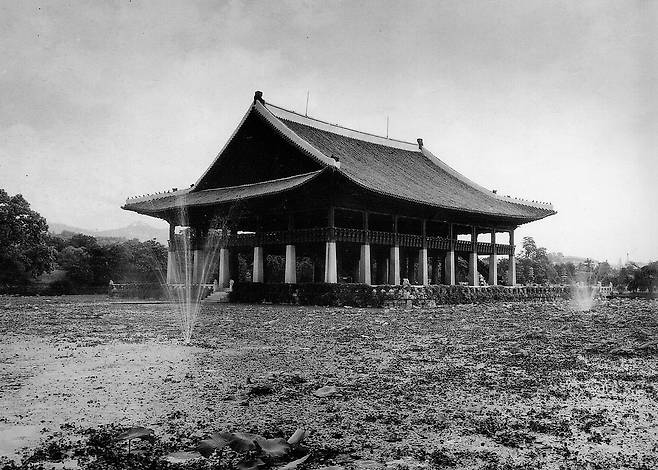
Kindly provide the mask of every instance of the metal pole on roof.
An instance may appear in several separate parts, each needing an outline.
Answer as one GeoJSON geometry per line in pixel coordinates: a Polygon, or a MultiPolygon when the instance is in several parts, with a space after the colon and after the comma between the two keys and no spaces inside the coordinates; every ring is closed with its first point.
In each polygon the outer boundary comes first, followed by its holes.
{"type": "Polygon", "coordinates": [[[305,116],[308,117],[308,107],[310,91],[308,90],[307,90],[306,107],[305,112],[305,116]]]}
{"type": "Polygon", "coordinates": [[[386,127],[386,137],[388,140],[389,132],[389,116],[387,116],[386,127]]]}

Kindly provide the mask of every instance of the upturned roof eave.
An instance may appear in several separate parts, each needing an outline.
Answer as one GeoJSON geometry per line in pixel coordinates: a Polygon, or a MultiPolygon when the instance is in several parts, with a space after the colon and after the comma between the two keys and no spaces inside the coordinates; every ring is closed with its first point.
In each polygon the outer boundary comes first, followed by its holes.
{"type": "Polygon", "coordinates": [[[326,170],[322,169],[311,172],[267,181],[220,188],[213,188],[194,192],[188,191],[184,194],[161,197],[156,197],[125,204],[122,209],[156,217],[175,210],[181,210],[196,207],[201,207],[272,196],[296,189],[314,180],[326,170]],[[263,190],[224,200],[212,199],[212,194],[227,193],[244,190],[264,188],[276,185],[281,185],[276,189],[269,191],[263,190]],[[149,208],[148,205],[156,205],[159,201],[160,207],[149,208]],[[198,199],[198,202],[191,202],[190,198],[198,199]],[[202,201],[203,196],[208,196],[208,200],[202,201]]]}
{"type": "Polygon", "coordinates": [[[350,182],[367,191],[386,197],[407,203],[412,203],[434,209],[450,211],[478,216],[502,218],[512,220],[518,225],[520,225],[540,220],[549,216],[557,214],[554,210],[548,211],[543,214],[538,214],[537,217],[531,217],[520,214],[513,215],[489,211],[478,211],[457,206],[453,206],[444,204],[439,204],[406,197],[373,188],[358,181],[342,172],[339,173],[350,182]]]}

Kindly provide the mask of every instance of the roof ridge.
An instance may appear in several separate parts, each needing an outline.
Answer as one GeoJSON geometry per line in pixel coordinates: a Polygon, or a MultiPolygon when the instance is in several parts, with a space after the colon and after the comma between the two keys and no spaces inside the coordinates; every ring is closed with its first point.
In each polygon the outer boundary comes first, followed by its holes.
{"type": "Polygon", "coordinates": [[[255,101],[251,108],[255,110],[277,131],[285,138],[304,151],[313,158],[326,166],[340,168],[340,162],[333,158],[324,154],[308,141],[300,136],[286,125],[280,117],[275,114],[264,104],[259,101],[255,101]]]}
{"type": "Polygon", "coordinates": [[[287,114],[290,116],[283,116],[273,113],[277,118],[286,120],[287,117],[296,118],[295,122],[346,137],[386,146],[398,148],[410,151],[420,151],[417,143],[409,142],[404,140],[387,137],[332,123],[298,113],[295,111],[267,102],[265,108],[274,108],[287,114]]]}

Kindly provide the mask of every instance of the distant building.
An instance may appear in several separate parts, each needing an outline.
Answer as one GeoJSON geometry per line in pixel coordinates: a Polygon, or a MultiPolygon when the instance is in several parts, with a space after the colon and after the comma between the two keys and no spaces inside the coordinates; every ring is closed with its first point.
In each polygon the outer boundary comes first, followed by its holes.
{"type": "MultiPolygon", "coordinates": [[[[170,248],[167,280],[171,283],[178,281],[176,245],[172,242],[176,226],[189,226],[194,234],[193,264],[200,267],[206,254],[205,241],[215,219],[224,221],[217,240],[220,250],[218,272],[211,275],[223,287],[236,277],[236,258],[238,251],[248,258],[254,282],[359,282],[369,284],[399,284],[405,278],[420,284],[436,283],[455,284],[456,259],[461,256],[469,262],[468,283],[479,285],[478,256],[490,256],[488,284],[497,284],[496,255],[504,255],[510,258],[509,284],[515,284],[514,229],[520,225],[555,214],[551,204],[534,202],[503,196],[482,187],[455,171],[429,151],[420,139],[414,144],[361,132],[307,117],[265,102],[260,92],[256,92],[255,98],[234,133],[211,165],[191,188],[128,199],[122,208],[168,221],[170,225],[170,248]],[[267,254],[285,255],[285,276],[280,280],[266,279],[264,265],[267,254]],[[309,279],[298,279],[296,259],[312,260],[313,269],[309,279]],[[496,244],[496,233],[509,232],[510,244],[496,244]],[[492,243],[476,242],[479,233],[490,233],[492,243]],[[458,235],[469,235],[469,240],[458,239],[458,235]]],[[[209,282],[196,272],[194,282],[209,282]]]]}

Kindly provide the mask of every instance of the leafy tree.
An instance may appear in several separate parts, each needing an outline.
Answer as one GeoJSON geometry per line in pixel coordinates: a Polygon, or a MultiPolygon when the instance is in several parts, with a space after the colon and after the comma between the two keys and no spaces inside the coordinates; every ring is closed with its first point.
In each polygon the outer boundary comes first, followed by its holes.
{"type": "Polygon", "coordinates": [[[558,271],[551,262],[546,248],[542,247],[537,247],[536,243],[532,237],[523,237],[522,250],[517,261],[517,281],[523,284],[538,283],[536,284],[558,283],[560,277],[558,271]]]}
{"type": "Polygon", "coordinates": [[[19,194],[10,197],[4,189],[0,189],[0,283],[13,283],[38,277],[45,272],[49,272],[53,269],[54,250],[48,243],[48,227],[45,219],[36,212],[31,209],[29,203],[19,194]]]}
{"type": "Polygon", "coordinates": [[[524,237],[522,243],[522,252],[520,257],[527,259],[534,259],[537,249],[536,243],[532,237],[524,237]]]}
{"type": "Polygon", "coordinates": [[[67,271],[67,277],[78,285],[92,285],[94,280],[93,273],[91,267],[91,257],[86,248],[71,246],[67,246],[58,254],[57,261],[61,268],[67,271]]]}
{"type": "Polygon", "coordinates": [[[70,238],[69,243],[70,245],[77,248],[84,248],[88,250],[94,249],[94,248],[98,247],[98,243],[95,237],[87,235],[80,233],[74,235],[70,238]]]}
{"type": "Polygon", "coordinates": [[[167,248],[153,239],[145,242],[140,242],[136,240],[123,243],[129,249],[130,257],[131,269],[133,277],[138,279],[142,282],[160,282],[163,277],[163,273],[166,273],[167,259],[167,248]]]}
{"type": "Polygon", "coordinates": [[[638,290],[643,290],[655,291],[658,287],[658,262],[652,262],[634,271],[631,280],[628,285],[628,288],[633,291],[638,290]]]}

